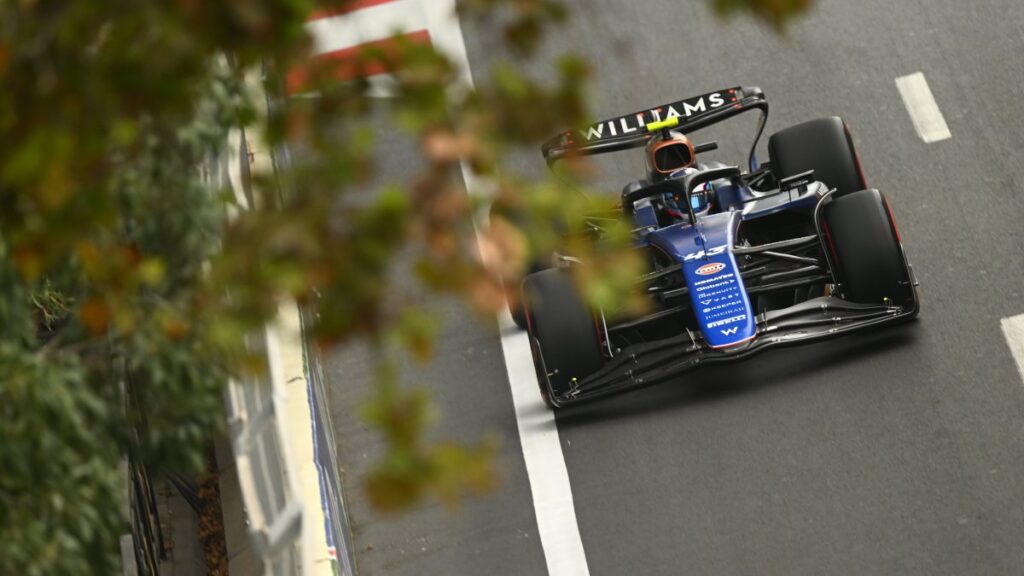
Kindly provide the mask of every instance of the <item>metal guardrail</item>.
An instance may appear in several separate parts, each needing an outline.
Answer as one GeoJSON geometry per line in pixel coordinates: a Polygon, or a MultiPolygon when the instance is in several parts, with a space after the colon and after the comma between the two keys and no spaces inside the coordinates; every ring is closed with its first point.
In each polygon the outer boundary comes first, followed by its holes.
{"type": "MultiPolygon", "coordinates": [[[[343,498],[332,425],[327,407],[324,379],[319,351],[305,336],[305,327],[312,323],[308,311],[300,310],[298,321],[303,330],[302,347],[306,393],[312,426],[313,456],[317,470],[321,497],[319,502],[302,502],[299,471],[289,454],[288,431],[283,421],[285,384],[279,343],[274,325],[250,334],[246,342],[248,352],[266,365],[239,380],[230,382],[226,394],[231,442],[253,551],[263,562],[262,575],[311,574],[318,571],[314,565],[314,550],[322,550],[325,543],[332,560],[331,571],[342,576],[355,576],[355,568],[352,544],[343,498]],[[323,510],[327,543],[311,542],[313,527],[302,524],[315,516],[316,505],[323,510]]],[[[257,199],[251,189],[250,163],[252,159],[244,131],[238,128],[230,134],[225,154],[214,154],[204,160],[202,176],[212,190],[233,190],[236,205],[230,208],[228,218],[253,207],[257,199]]],[[[283,202],[289,191],[285,167],[289,165],[288,150],[269,150],[269,166],[263,165],[264,174],[272,168],[278,187],[277,200],[283,202]]],[[[275,113],[274,100],[266,94],[267,114],[275,113]]]]}
{"type": "MultiPolygon", "coordinates": [[[[121,536],[122,569],[124,574],[134,576],[157,576],[160,563],[167,560],[165,541],[153,483],[145,466],[130,455],[124,457],[122,465],[127,490],[126,515],[130,532],[121,536]]],[[[114,357],[113,362],[114,371],[121,383],[124,411],[129,412],[137,412],[141,409],[136,402],[131,375],[127,369],[127,363],[123,357],[114,357]]],[[[137,441],[138,430],[129,430],[133,443],[137,441]]]]}
{"type": "MultiPolygon", "coordinates": [[[[262,573],[268,576],[288,576],[313,572],[312,547],[307,544],[307,530],[303,530],[305,504],[301,499],[297,486],[298,471],[292,460],[283,419],[285,382],[278,341],[273,327],[269,325],[246,336],[246,350],[262,364],[241,377],[228,383],[226,395],[230,439],[253,552],[262,564],[262,573]]],[[[228,188],[234,192],[237,210],[246,210],[253,207],[254,198],[250,190],[249,155],[244,131],[239,129],[230,133],[226,156],[208,159],[205,175],[210,185],[220,189],[228,188]]]]}
{"type": "MultiPolygon", "coordinates": [[[[250,531],[259,536],[253,546],[260,555],[270,559],[266,574],[287,574],[310,573],[313,563],[313,548],[308,539],[312,529],[302,529],[302,507],[320,506],[323,513],[327,548],[332,557],[332,571],[343,576],[355,576],[352,542],[343,499],[332,425],[327,407],[323,372],[318,348],[305,337],[305,328],[312,321],[307,310],[300,310],[299,321],[303,333],[302,344],[307,398],[312,426],[313,457],[317,468],[321,498],[320,502],[300,502],[296,495],[297,469],[290,465],[280,420],[276,415],[281,411],[274,400],[282,396],[284,387],[281,367],[273,365],[282,355],[276,350],[277,342],[272,327],[251,336],[246,343],[249,351],[268,361],[265,377],[256,375],[244,382],[232,382],[229,386],[229,406],[232,441],[240,483],[249,518],[250,531]],[[299,571],[299,566],[310,566],[310,571],[299,571]]],[[[228,168],[223,174],[232,182],[238,207],[243,210],[252,205],[254,198],[248,186],[249,151],[244,132],[239,130],[232,137],[237,139],[228,148],[234,153],[225,160],[228,168]]],[[[278,201],[284,201],[289,192],[284,167],[288,161],[286,149],[272,150],[269,155],[278,186],[278,201]]],[[[268,96],[268,114],[273,111],[268,96]]]]}
{"type": "MultiPolygon", "coordinates": [[[[327,407],[325,381],[319,348],[305,337],[307,327],[315,323],[309,308],[302,308],[300,312],[309,400],[311,409],[314,429],[314,455],[320,475],[322,502],[328,546],[334,553],[340,576],[355,576],[356,570],[353,544],[344,499],[343,486],[340,479],[336,445],[330,413],[327,407]]],[[[284,203],[294,187],[287,174],[292,164],[290,151],[283,145],[270,150],[270,156],[278,189],[278,201],[284,203]]],[[[279,113],[283,99],[275,98],[274,94],[284,94],[283,86],[277,89],[264,91],[268,117],[279,113]]],[[[266,68],[262,80],[267,83],[266,68]]]]}
{"type": "MultiPolygon", "coordinates": [[[[345,576],[352,576],[356,575],[353,554],[354,549],[350,532],[340,479],[338,474],[337,455],[332,423],[327,404],[322,364],[318,347],[303,338],[308,382],[308,392],[314,430],[314,455],[320,478],[321,491],[323,498],[321,505],[325,514],[325,529],[329,547],[337,564],[338,574],[345,576]]],[[[304,310],[301,316],[304,334],[309,321],[308,312],[304,310]]]]}

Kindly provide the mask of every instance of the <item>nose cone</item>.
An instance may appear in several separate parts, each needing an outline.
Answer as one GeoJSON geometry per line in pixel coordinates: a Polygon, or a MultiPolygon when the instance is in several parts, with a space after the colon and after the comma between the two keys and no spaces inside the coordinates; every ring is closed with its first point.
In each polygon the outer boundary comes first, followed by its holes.
{"type": "Polygon", "coordinates": [[[752,339],[756,334],[755,316],[744,288],[735,260],[727,248],[716,254],[703,256],[683,264],[683,272],[686,279],[695,316],[707,343],[712,348],[724,348],[739,345],[752,339]]]}

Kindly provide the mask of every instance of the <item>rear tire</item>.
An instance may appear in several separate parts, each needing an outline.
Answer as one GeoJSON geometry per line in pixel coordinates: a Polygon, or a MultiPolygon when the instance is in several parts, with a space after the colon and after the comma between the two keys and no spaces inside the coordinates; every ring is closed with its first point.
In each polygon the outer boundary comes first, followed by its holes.
{"type": "Polygon", "coordinates": [[[511,317],[516,327],[522,330],[527,328],[526,312],[521,300],[517,301],[511,301],[508,303],[511,317]]]}
{"type": "Polygon", "coordinates": [[[555,408],[545,383],[549,383],[552,391],[557,398],[569,391],[574,380],[582,380],[602,367],[603,361],[594,318],[591,312],[583,303],[568,271],[559,269],[548,269],[528,276],[523,283],[523,293],[529,333],[542,394],[546,403],[555,408]]]}
{"type": "MultiPolygon", "coordinates": [[[[528,327],[522,300],[522,284],[518,276],[515,280],[518,284],[514,286],[509,286],[514,280],[502,277],[501,279],[508,297],[507,303],[512,320],[517,327],[524,330],[528,327]]],[[[520,229],[526,231],[527,217],[512,210],[502,209],[497,206],[492,206],[489,213],[489,218],[493,219],[497,215],[507,220],[520,229]]],[[[550,262],[539,259],[529,264],[526,274],[523,278],[527,275],[544,270],[550,267],[550,262]]]]}
{"type": "Polygon", "coordinates": [[[838,117],[829,117],[810,121],[787,128],[771,135],[768,146],[773,175],[778,179],[796,175],[814,169],[816,179],[837,190],[834,196],[841,196],[866,188],[852,139],[843,121],[838,117]]]}
{"type": "Polygon", "coordinates": [[[828,202],[823,208],[823,216],[826,238],[830,240],[837,277],[845,297],[851,301],[870,304],[879,304],[886,302],[897,305],[915,304],[909,273],[900,242],[884,196],[877,190],[870,189],[855,192],[828,202]]]}

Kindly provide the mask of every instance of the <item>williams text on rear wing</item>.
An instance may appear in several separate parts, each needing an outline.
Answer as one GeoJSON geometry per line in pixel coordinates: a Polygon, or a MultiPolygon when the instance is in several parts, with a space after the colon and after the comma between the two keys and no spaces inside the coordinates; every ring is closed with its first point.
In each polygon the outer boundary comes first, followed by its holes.
{"type": "Polygon", "coordinates": [[[647,124],[678,117],[678,124],[676,129],[684,133],[692,132],[752,109],[757,109],[762,111],[757,134],[751,149],[751,159],[767,117],[768,106],[760,87],[736,87],[708,93],[673,102],[654,108],[598,122],[584,129],[566,131],[544,143],[542,150],[545,159],[549,166],[562,159],[576,155],[590,155],[620,151],[643,146],[651,136],[647,129],[647,124]]]}

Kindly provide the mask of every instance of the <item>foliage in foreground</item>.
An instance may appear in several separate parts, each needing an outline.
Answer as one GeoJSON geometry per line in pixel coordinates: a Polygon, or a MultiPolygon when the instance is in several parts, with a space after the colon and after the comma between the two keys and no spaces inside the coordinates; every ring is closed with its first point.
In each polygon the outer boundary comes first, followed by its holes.
{"type": "MultiPolygon", "coordinates": [[[[450,89],[458,80],[452,63],[428,46],[398,43],[391,51],[367,51],[345,66],[385,67],[396,75],[399,95],[390,111],[397,128],[418,141],[426,166],[413,182],[395,182],[369,199],[360,194],[376,167],[371,153],[374,103],[364,97],[364,85],[336,81],[338,69],[307,65],[309,43],[302,25],[317,3],[312,0],[261,0],[249,2],[3,1],[0,7],[0,305],[0,574],[113,573],[123,491],[118,465],[125,453],[149,465],[198,469],[205,440],[220,423],[223,382],[247,368],[243,335],[267,322],[283,298],[318,307],[324,321],[313,330],[322,344],[364,340],[381,352],[397,343],[424,359],[431,355],[431,324],[391,281],[397,257],[411,258],[422,289],[461,294],[479,310],[493,313],[506,297],[499,277],[513,278],[524,270],[530,254],[549,248],[556,240],[544,222],[571,217],[589,208],[582,199],[565,206],[549,181],[525,182],[500,162],[510,148],[535,145],[555,126],[579,124],[587,118],[582,89],[588,73],[584,62],[568,57],[555,64],[555,80],[543,84],[515,72],[516,66],[497,67],[473,94],[450,89]],[[228,222],[224,215],[232,196],[207,188],[197,167],[221,150],[229,127],[309,151],[287,176],[292,192],[281,202],[275,181],[255,181],[254,193],[265,207],[228,222]],[[321,97],[296,102],[263,122],[254,112],[259,105],[241,86],[239,71],[273,61],[268,86],[286,86],[286,71],[302,69],[304,86],[321,97]],[[498,217],[478,242],[468,215],[478,208],[459,185],[458,168],[462,160],[489,183],[490,196],[511,212],[537,217],[518,226],[498,217]],[[121,387],[128,379],[134,391],[129,409],[121,387]]],[[[448,501],[495,484],[488,462],[491,446],[425,445],[421,436],[430,410],[421,394],[404,392],[382,377],[380,392],[366,410],[368,420],[382,431],[391,449],[369,481],[370,494],[381,507],[398,508],[433,494],[448,501]]],[[[499,11],[511,59],[524,58],[549,26],[567,16],[554,0],[468,0],[460,4],[468,18],[488,18],[499,11]]],[[[806,0],[714,0],[719,8],[746,7],[773,23],[806,0]]],[[[613,284],[594,292],[606,299],[630,276],[614,265],[613,284]]]]}

